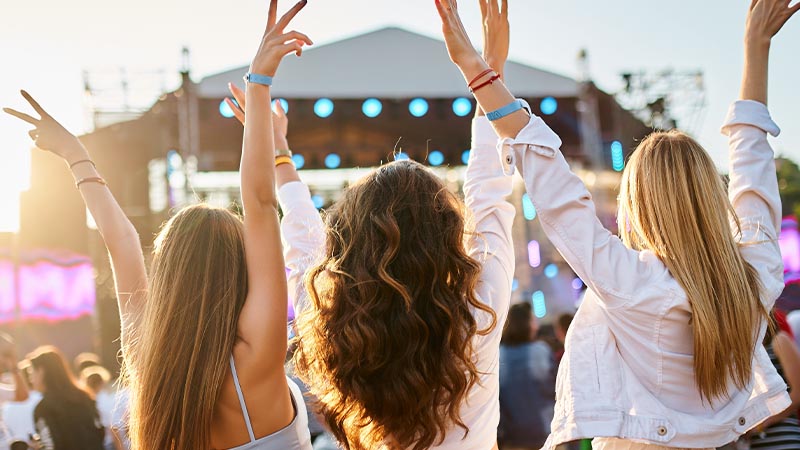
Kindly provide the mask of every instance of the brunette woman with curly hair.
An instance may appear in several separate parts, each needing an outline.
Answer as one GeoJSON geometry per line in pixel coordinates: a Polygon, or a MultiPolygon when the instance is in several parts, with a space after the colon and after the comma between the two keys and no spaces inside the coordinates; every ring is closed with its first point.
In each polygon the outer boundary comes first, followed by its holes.
{"type": "MultiPolygon", "coordinates": [[[[301,182],[288,157],[275,171],[284,216],[282,226],[287,266],[291,269],[289,289],[294,294],[298,337],[295,364],[301,378],[307,383],[330,430],[345,449],[441,449],[488,450],[496,446],[499,405],[498,352],[509,303],[514,264],[511,230],[515,210],[504,198],[512,192],[511,178],[505,177],[495,147],[496,135],[484,118],[473,125],[473,144],[464,184],[464,204],[430,169],[412,161],[398,161],[382,166],[347,189],[340,200],[329,210],[324,221],[312,202],[308,188],[301,182]]],[[[276,148],[288,156],[288,145],[276,125],[276,148]]],[[[232,89],[239,105],[246,101],[240,90],[232,89]]],[[[237,117],[244,122],[242,111],[234,107],[237,117]]],[[[494,64],[502,66],[506,57],[502,55],[494,64]]]]}

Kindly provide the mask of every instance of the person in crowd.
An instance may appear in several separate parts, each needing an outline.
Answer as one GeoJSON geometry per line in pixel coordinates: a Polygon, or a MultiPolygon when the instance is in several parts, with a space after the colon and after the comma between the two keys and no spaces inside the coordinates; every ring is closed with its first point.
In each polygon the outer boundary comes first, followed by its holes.
{"type": "Polygon", "coordinates": [[[50,346],[44,346],[38,348],[28,356],[32,370],[31,377],[34,390],[42,393],[43,397],[34,410],[34,422],[44,450],[103,450],[104,431],[96,405],[90,394],[79,387],[73,377],[65,360],[57,348],[50,346]]]}
{"type": "Polygon", "coordinates": [[[538,325],[530,303],[520,303],[510,306],[506,326],[503,332],[500,349],[500,421],[498,431],[498,442],[501,450],[538,450],[544,443],[549,433],[549,426],[553,416],[555,397],[555,376],[553,355],[550,348],[546,343],[537,340],[538,325]]]}
{"type": "Polygon", "coordinates": [[[116,393],[110,387],[111,375],[105,368],[99,365],[87,365],[80,373],[80,380],[95,400],[102,424],[106,431],[106,437],[104,443],[105,448],[111,450],[122,450],[122,444],[113,432],[113,425],[112,418],[114,409],[116,406],[116,393]]]}
{"type": "MultiPolygon", "coordinates": [[[[512,180],[504,175],[494,147],[496,137],[489,124],[478,121],[473,131],[473,143],[465,178],[463,203],[447,189],[441,178],[423,165],[410,161],[397,161],[381,166],[344,190],[342,198],[327,211],[325,222],[314,206],[308,187],[301,182],[286,151],[277,169],[280,202],[284,215],[281,225],[295,311],[297,332],[296,370],[318,400],[319,411],[334,436],[344,449],[369,450],[380,448],[486,450],[496,448],[498,422],[500,417],[498,360],[501,335],[510,301],[514,262],[511,228],[516,210],[505,199],[512,191],[512,180]]],[[[233,89],[237,104],[246,108],[245,127],[252,121],[250,98],[233,89]]],[[[508,56],[486,49],[500,67],[508,56]]]]}
{"type": "Polygon", "coordinates": [[[0,332],[0,448],[14,440],[28,438],[22,429],[31,422],[23,417],[11,416],[11,413],[21,405],[27,404],[29,399],[29,388],[19,364],[15,342],[10,335],[0,332]]]}
{"type": "Polygon", "coordinates": [[[795,345],[800,348],[800,310],[795,310],[788,313],[786,319],[788,324],[792,331],[794,338],[795,345]]]}
{"type": "Polygon", "coordinates": [[[784,386],[761,343],[767,327],[767,315],[783,287],[783,269],[778,243],[781,209],[772,150],[766,136],[780,133],[766,108],[769,46],[773,38],[800,6],[784,0],[753,0],[749,8],[745,36],[745,66],[740,100],[734,103],[722,130],[730,142],[731,165],[728,192],[708,153],[690,137],[677,131],[659,132],[642,141],[623,172],[619,212],[621,240],[602,227],[587,188],[571,171],[560,151],[561,139],[509,92],[498,76],[503,68],[493,67],[475,51],[458,16],[456,0],[436,0],[450,57],[464,75],[499,136],[500,158],[508,175],[519,169],[548,237],[590,289],[572,324],[558,377],[555,415],[545,450],[571,440],[594,437],[595,449],[711,448],[726,444],[792,404],[784,386]]]}
{"type": "Polygon", "coordinates": [[[286,379],[283,365],[286,348],[287,291],[277,208],[269,86],[283,57],[291,52],[300,55],[310,39],[302,33],[285,30],[294,16],[307,4],[302,0],[278,20],[276,0],[270,1],[266,30],[248,73],[247,112],[250,119],[245,126],[241,168],[243,219],[226,210],[197,204],[180,210],[166,223],[156,239],[148,280],[138,234],[116,201],[82,143],[58,123],[28,93],[22,93],[41,118],[5,108],[7,112],[37,127],[30,133],[38,147],[62,157],[75,177],[76,184],[104,239],[111,258],[121,313],[124,381],[130,388],[131,401],[129,433],[135,450],[258,449],[311,449],[305,409],[298,387],[286,379]]]}
{"type": "Polygon", "coordinates": [[[42,400],[42,393],[33,389],[31,382],[31,365],[29,360],[23,360],[17,364],[18,373],[28,392],[27,399],[22,401],[8,401],[0,405],[0,422],[4,422],[6,432],[8,439],[28,442],[31,436],[36,435],[36,427],[34,421],[34,411],[39,402],[42,400]]]}
{"type": "Polygon", "coordinates": [[[90,367],[101,366],[100,358],[97,354],[90,352],[84,352],[77,355],[73,360],[73,368],[74,372],[77,376],[81,376],[82,372],[86,369],[90,367]]]}
{"type": "Polygon", "coordinates": [[[798,420],[797,411],[800,406],[800,351],[795,344],[792,336],[778,326],[769,328],[763,341],[770,358],[778,373],[787,383],[792,404],[782,412],[771,417],[759,425],[751,432],[749,441],[751,449],[778,450],[800,449],[800,424],[798,420]]]}

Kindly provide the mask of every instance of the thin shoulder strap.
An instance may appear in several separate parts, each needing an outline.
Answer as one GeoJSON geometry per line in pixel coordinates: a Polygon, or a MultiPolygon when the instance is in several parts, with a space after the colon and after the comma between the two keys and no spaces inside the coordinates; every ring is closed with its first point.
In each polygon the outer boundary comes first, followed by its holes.
{"type": "Polygon", "coordinates": [[[230,357],[230,365],[234,383],[237,394],[246,425],[250,440],[250,442],[256,441],[253,430],[251,422],[246,405],[243,393],[240,384],[234,361],[233,354],[230,357]]]}

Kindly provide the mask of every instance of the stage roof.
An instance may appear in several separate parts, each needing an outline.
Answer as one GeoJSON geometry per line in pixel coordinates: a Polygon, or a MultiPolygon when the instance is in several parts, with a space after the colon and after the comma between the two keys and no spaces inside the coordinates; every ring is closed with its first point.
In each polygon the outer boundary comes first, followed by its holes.
{"type": "MultiPolygon", "coordinates": [[[[383,98],[451,98],[470,95],[461,74],[449,60],[444,42],[398,28],[383,29],[307,50],[301,58],[287,57],[282,64],[273,88],[275,97],[353,99],[372,97],[383,98]]],[[[507,62],[505,80],[516,96],[531,98],[550,96],[561,97],[573,97],[578,95],[578,84],[573,79],[517,63],[507,62]]],[[[239,84],[248,67],[244,66],[207,77],[198,84],[200,98],[221,98],[229,95],[227,83],[232,81],[239,84]]]]}

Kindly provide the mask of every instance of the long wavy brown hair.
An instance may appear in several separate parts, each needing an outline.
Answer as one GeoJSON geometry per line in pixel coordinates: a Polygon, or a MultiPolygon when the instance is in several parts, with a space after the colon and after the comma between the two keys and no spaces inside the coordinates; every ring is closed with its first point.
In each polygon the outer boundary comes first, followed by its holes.
{"type": "Polygon", "coordinates": [[[465,238],[476,238],[465,232],[464,206],[434,173],[416,162],[400,161],[383,166],[346,190],[342,198],[327,214],[327,246],[324,259],[307,273],[306,286],[313,304],[297,318],[298,340],[295,361],[299,375],[311,386],[312,393],[319,399],[318,408],[338,441],[348,449],[369,450],[383,447],[422,450],[440,442],[454,426],[469,431],[460,417],[460,408],[479,376],[473,357],[473,336],[490,332],[497,322],[493,311],[477,299],[475,291],[481,269],[480,263],[465,252],[465,238]],[[487,329],[479,329],[476,312],[486,316],[487,329]]]}
{"type": "Polygon", "coordinates": [[[224,209],[195,204],[183,209],[168,221],[155,241],[147,301],[140,320],[131,333],[131,338],[125,349],[124,381],[131,390],[130,435],[133,449],[193,450],[210,448],[210,434],[213,415],[222,384],[229,370],[229,359],[237,334],[238,318],[245,301],[248,287],[244,247],[243,225],[239,217],[224,209]]]}
{"type": "Polygon", "coordinates": [[[620,228],[623,242],[630,248],[653,251],[683,288],[691,305],[694,342],[694,380],[702,399],[709,402],[727,397],[731,382],[738,388],[743,388],[751,381],[753,356],[761,326],[768,321],[768,313],[760,300],[760,283],[756,271],[741,255],[740,245],[749,245],[738,241],[741,235],[739,221],[726,192],[725,185],[709,155],[694,139],[678,131],[654,133],[644,140],[633,154],[623,175],[620,196],[620,228]]]}

